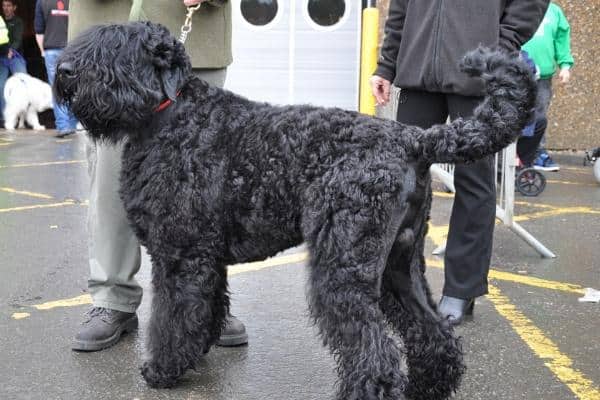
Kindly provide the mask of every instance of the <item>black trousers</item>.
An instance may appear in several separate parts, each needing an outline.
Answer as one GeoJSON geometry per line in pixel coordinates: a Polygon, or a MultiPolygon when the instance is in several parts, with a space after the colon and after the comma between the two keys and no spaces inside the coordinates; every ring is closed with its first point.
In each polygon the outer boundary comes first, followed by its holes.
{"type": "MultiPolygon", "coordinates": [[[[493,162],[495,157],[491,156],[471,164],[455,164],[454,181],[456,192],[450,220],[445,256],[445,280],[443,295],[464,299],[468,299],[487,294],[487,279],[491,257],[495,219],[496,199],[493,162]]],[[[403,89],[400,94],[397,116],[397,121],[425,128],[446,122],[448,116],[452,119],[471,116],[477,105],[481,102],[482,98],[440,93],[434,93],[403,89]]]]}

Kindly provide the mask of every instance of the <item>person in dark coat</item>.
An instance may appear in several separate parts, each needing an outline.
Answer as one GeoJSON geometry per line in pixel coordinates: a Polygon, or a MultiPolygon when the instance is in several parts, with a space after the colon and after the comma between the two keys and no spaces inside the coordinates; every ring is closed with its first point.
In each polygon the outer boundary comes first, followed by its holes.
{"type": "MultiPolygon", "coordinates": [[[[435,124],[445,123],[448,117],[452,119],[469,117],[481,99],[483,84],[481,80],[469,77],[459,70],[459,63],[464,54],[480,45],[500,48],[510,52],[516,51],[533,35],[541,21],[548,6],[549,0],[463,0],[456,2],[437,0],[391,0],[385,28],[385,36],[377,68],[371,79],[373,93],[379,105],[388,103],[391,84],[401,88],[397,116],[398,121],[427,128],[435,124]]],[[[491,258],[496,202],[493,161],[491,156],[471,164],[456,164],[454,176],[456,194],[451,216],[445,256],[445,283],[438,311],[453,324],[458,325],[466,318],[472,317],[475,298],[487,293],[487,277],[491,258]]]]}

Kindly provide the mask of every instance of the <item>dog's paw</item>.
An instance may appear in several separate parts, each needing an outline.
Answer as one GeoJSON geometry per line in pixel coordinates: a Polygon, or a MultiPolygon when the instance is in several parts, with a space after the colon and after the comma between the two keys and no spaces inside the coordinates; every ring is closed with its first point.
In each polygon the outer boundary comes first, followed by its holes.
{"type": "Polygon", "coordinates": [[[174,386],[176,382],[177,377],[172,374],[170,374],[158,365],[158,364],[151,362],[145,362],[140,369],[143,377],[151,388],[170,388],[174,386]]]}
{"type": "Polygon", "coordinates": [[[46,127],[42,125],[37,125],[39,126],[35,126],[34,125],[33,130],[40,131],[45,130],[46,128],[46,127]]]}

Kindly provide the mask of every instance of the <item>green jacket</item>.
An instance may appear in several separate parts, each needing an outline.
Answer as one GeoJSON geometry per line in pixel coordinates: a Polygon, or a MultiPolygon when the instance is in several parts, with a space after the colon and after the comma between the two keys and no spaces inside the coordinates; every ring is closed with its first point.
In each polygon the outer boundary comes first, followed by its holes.
{"type": "Polygon", "coordinates": [[[543,20],[532,38],[522,46],[522,50],[526,51],[540,70],[540,79],[549,79],[554,75],[557,64],[560,69],[567,67],[568,69],[575,63],[570,48],[570,27],[568,22],[560,7],[554,3],[550,3],[543,20]]]}
{"type": "MultiPolygon", "coordinates": [[[[232,62],[231,38],[231,5],[229,0],[213,0],[202,4],[201,8],[194,14],[192,31],[188,37],[185,46],[194,68],[224,68],[232,62]]],[[[127,22],[132,4],[131,0],[70,0],[69,29],[69,39],[73,38],[86,29],[95,24],[127,22]]],[[[163,24],[171,31],[174,36],[179,37],[181,26],[185,22],[186,10],[182,0],[143,0],[142,12],[144,19],[163,24]]]]}

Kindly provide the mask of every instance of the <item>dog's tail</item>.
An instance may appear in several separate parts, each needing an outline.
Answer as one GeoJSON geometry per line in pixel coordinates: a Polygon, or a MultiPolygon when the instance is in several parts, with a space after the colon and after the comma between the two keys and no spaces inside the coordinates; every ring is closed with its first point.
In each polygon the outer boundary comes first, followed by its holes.
{"type": "Polygon", "coordinates": [[[478,48],[465,56],[461,64],[461,70],[473,77],[481,77],[485,84],[485,97],[482,103],[476,108],[472,117],[468,119],[457,119],[448,124],[434,126],[426,130],[419,130],[413,146],[414,155],[426,163],[457,163],[474,161],[498,152],[516,139],[526,125],[532,118],[535,106],[536,88],[535,78],[530,68],[518,55],[478,48]]]}

